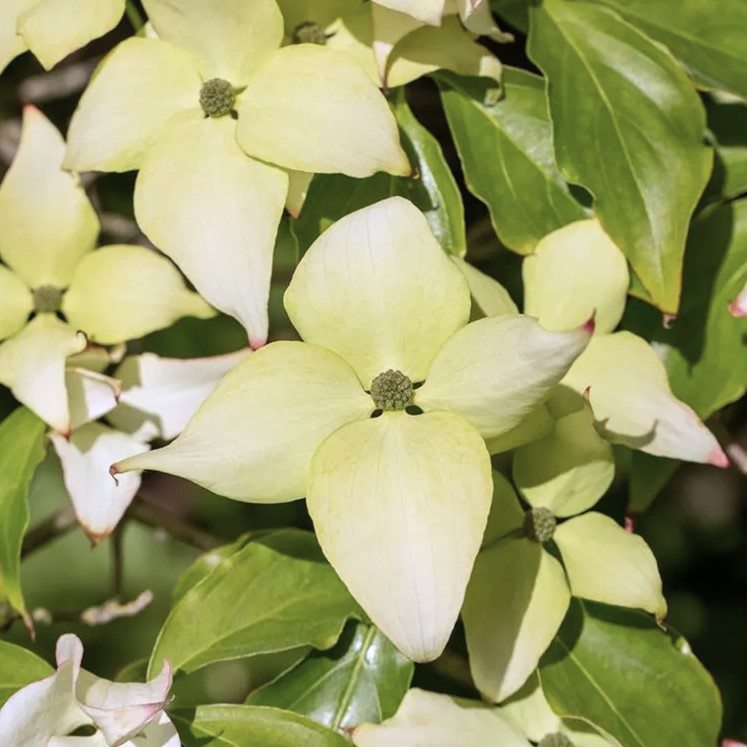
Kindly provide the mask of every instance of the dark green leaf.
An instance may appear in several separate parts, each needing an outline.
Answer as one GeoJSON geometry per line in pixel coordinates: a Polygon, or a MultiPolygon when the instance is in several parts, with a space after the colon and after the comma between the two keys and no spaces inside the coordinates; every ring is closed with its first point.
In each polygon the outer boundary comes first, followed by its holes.
{"type": "Polygon", "coordinates": [[[350,747],[350,743],[343,736],[327,729],[300,715],[279,709],[241,705],[205,705],[189,711],[174,710],[170,715],[179,732],[184,747],[350,747]]]}
{"type": "Polygon", "coordinates": [[[732,198],[747,193],[747,106],[742,102],[724,102],[710,101],[707,106],[708,125],[715,142],[716,155],[713,175],[706,191],[706,197],[732,198]]]}
{"type": "Polygon", "coordinates": [[[444,74],[438,76],[444,110],[459,154],[468,188],[488,206],[495,231],[506,246],[518,252],[530,252],[541,238],[555,229],[586,216],[584,209],[572,196],[555,164],[543,80],[522,70],[504,69],[504,97],[495,104],[486,103],[487,85],[482,79],[466,79],[444,74]]]}
{"type": "Polygon", "coordinates": [[[408,689],[413,673],[413,664],[396,649],[383,634],[373,627],[362,624],[350,624],[334,649],[324,652],[316,652],[274,681],[252,693],[246,703],[280,707],[303,714],[332,729],[351,728],[365,722],[377,723],[394,715],[408,689]]]}
{"type": "MultiPolygon", "coordinates": [[[[694,222],[687,243],[681,313],[668,330],[655,317],[643,322],[636,331],[655,341],[667,368],[673,392],[692,407],[704,419],[741,397],[747,389],[747,348],[744,344],[744,337],[747,332],[747,320],[734,318],[727,309],[747,281],[747,198],[722,206],[694,222]]],[[[674,472],[677,462],[634,454],[630,495],[630,508],[634,511],[645,510],[674,472]]]]}
{"type": "Polygon", "coordinates": [[[699,82],[706,87],[724,88],[747,97],[747,58],[745,54],[747,27],[747,4],[742,0],[720,0],[717,6],[697,0],[596,0],[615,9],[654,39],[663,43],[689,68],[699,82]]]}
{"type": "Polygon", "coordinates": [[[747,347],[744,343],[747,321],[733,317],[729,312],[729,307],[747,281],[747,198],[723,206],[693,223],[688,240],[685,266],[682,311],[668,330],[658,327],[653,335],[663,355],[674,393],[694,408],[702,418],[706,418],[726,405],[739,399],[747,388],[747,347]]]}
{"type": "Polygon", "coordinates": [[[29,522],[28,496],[30,483],[36,469],[43,459],[45,452],[45,443],[44,439],[45,425],[40,419],[26,408],[18,408],[0,424],[0,600],[5,599],[26,618],[26,610],[20,583],[20,561],[23,536],[29,522]]]}
{"type": "Polygon", "coordinates": [[[4,641],[0,641],[0,706],[16,691],[29,683],[51,676],[54,670],[49,664],[27,649],[4,641]]]}
{"type": "Polygon", "coordinates": [[[680,298],[682,258],[689,219],[711,172],[712,152],[703,145],[705,118],[701,102],[681,67],[667,51],[609,9],[581,2],[546,0],[530,10],[529,54],[548,77],[550,109],[554,127],[555,151],[561,170],[570,181],[583,185],[595,196],[594,208],[608,232],[625,253],[655,304],[668,313],[677,313],[680,298]]]}
{"type": "Polygon", "coordinates": [[[464,209],[458,186],[446,162],[440,145],[431,133],[418,122],[407,103],[403,88],[396,92],[392,107],[399,126],[405,137],[405,147],[412,163],[418,171],[418,183],[400,180],[398,184],[410,187],[409,192],[401,195],[411,199],[423,210],[434,234],[447,253],[463,257],[467,252],[464,209]]]}
{"type": "Polygon", "coordinates": [[[334,571],[324,559],[313,535],[299,530],[290,529],[259,537],[220,563],[179,599],[161,629],[152,654],[149,669],[151,675],[160,668],[163,659],[169,659],[175,671],[189,673],[213,662],[240,658],[310,645],[320,649],[328,648],[336,642],[346,621],[352,617],[361,617],[362,613],[334,571]]]}
{"type": "Polygon", "coordinates": [[[492,10],[520,31],[526,33],[528,29],[528,0],[489,0],[492,10]]]}
{"type": "Polygon", "coordinates": [[[721,705],[718,691],[709,675],[692,653],[687,642],[662,631],[649,616],[641,612],[574,600],[564,623],[540,664],[540,676],[545,694],[556,713],[583,718],[598,726],[620,741],[622,747],[661,747],[666,744],[681,747],[715,747],[721,722],[721,705]]]}

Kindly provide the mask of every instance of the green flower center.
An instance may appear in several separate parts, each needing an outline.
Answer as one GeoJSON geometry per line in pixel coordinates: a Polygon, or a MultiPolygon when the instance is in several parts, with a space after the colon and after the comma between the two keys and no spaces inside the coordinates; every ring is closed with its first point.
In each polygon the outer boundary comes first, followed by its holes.
{"type": "Polygon", "coordinates": [[[413,385],[411,380],[400,371],[390,369],[375,377],[371,385],[370,394],[377,407],[384,410],[403,410],[412,402],[413,385]]]}
{"type": "Polygon", "coordinates": [[[55,313],[60,310],[63,293],[61,289],[51,285],[44,285],[37,288],[32,292],[35,311],[38,313],[55,313]]]}
{"type": "MultiPolygon", "coordinates": [[[[533,540],[542,544],[548,542],[552,539],[558,521],[549,509],[542,507],[533,508],[526,512],[523,526],[526,536],[533,540]]],[[[552,747],[556,743],[548,741],[546,747],[552,747]]],[[[557,742],[558,747],[563,747],[564,742],[557,742]]]]}
{"type": "Polygon", "coordinates": [[[204,83],[200,92],[200,104],[206,116],[213,118],[223,117],[232,113],[236,97],[236,92],[230,82],[219,78],[214,78],[204,83]]]}
{"type": "Polygon", "coordinates": [[[326,45],[328,36],[324,28],[315,22],[307,21],[298,25],[294,30],[292,34],[292,40],[294,44],[301,44],[306,43],[320,45],[326,45]]]}
{"type": "Polygon", "coordinates": [[[537,747],[573,747],[573,744],[567,736],[559,732],[545,735],[539,743],[537,747]]]}

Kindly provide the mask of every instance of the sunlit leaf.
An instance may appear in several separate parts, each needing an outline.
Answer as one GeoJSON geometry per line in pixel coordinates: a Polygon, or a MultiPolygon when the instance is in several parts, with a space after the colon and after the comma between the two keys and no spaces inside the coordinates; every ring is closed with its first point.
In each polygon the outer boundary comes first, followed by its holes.
{"type": "Polygon", "coordinates": [[[584,208],[574,199],[556,166],[552,149],[551,129],[542,79],[521,70],[506,68],[503,76],[504,94],[499,102],[491,102],[489,86],[484,81],[440,74],[438,78],[444,110],[461,160],[468,189],[488,206],[494,227],[501,241],[511,249],[524,253],[530,252],[542,237],[556,229],[586,216],[584,208]]]}
{"type": "Polygon", "coordinates": [[[721,704],[717,689],[706,671],[692,653],[687,642],[661,630],[649,616],[639,612],[575,601],[555,640],[541,662],[540,676],[545,694],[556,713],[583,718],[605,730],[627,747],[660,747],[664,744],[675,744],[679,747],[702,747],[716,743],[721,721],[721,704]]]}
{"type": "Polygon", "coordinates": [[[192,710],[174,711],[170,714],[182,740],[183,747],[241,747],[247,745],[267,747],[349,747],[349,742],[341,735],[323,727],[304,717],[294,713],[273,708],[238,705],[204,705],[192,710]]]}
{"type": "Polygon", "coordinates": [[[667,313],[676,313],[679,304],[682,260],[687,227],[693,210],[710,174],[712,157],[704,143],[705,119],[702,103],[683,70],[664,47],[652,41],[610,9],[586,3],[545,0],[530,10],[531,26],[528,53],[546,74],[556,157],[566,178],[587,188],[595,196],[594,208],[606,231],[627,256],[655,304],[667,313]]]}
{"type": "Polygon", "coordinates": [[[596,0],[615,9],[652,38],[666,45],[691,71],[699,84],[707,88],[722,87],[747,97],[747,65],[745,61],[745,30],[747,26],[747,5],[741,0],[720,0],[717,8],[701,0],[659,0],[653,3],[648,0],[596,0]]]}
{"type": "Polygon", "coordinates": [[[330,566],[325,562],[313,536],[300,530],[288,529],[256,539],[223,561],[177,601],[159,634],[149,664],[151,674],[159,669],[163,659],[169,659],[175,672],[188,673],[214,662],[285,650],[305,645],[323,649],[334,645],[347,618],[361,616],[361,612],[330,566]]]}
{"type": "Polygon", "coordinates": [[[30,651],[26,649],[8,642],[0,641],[0,706],[16,691],[29,683],[45,678],[52,674],[54,670],[49,664],[30,651]]]}
{"type": "Polygon", "coordinates": [[[26,616],[26,610],[20,583],[20,559],[23,536],[29,522],[28,496],[30,483],[37,466],[41,463],[45,453],[44,436],[45,424],[26,408],[19,408],[0,424],[0,599],[6,599],[11,606],[26,616]]]}

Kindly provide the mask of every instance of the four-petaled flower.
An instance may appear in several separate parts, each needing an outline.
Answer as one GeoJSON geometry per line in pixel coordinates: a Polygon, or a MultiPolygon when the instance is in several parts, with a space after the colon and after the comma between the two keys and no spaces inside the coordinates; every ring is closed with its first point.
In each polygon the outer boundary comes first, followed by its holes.
{"type": "Polygon", "coordinates": [[[472,3],[450,1],[437,3],[431,8],[405,8],[406,3],[378,3],[349,0],[277,0],[285,18],[286,38],[291,44],[314,38],[317,43],[353,56],[366,71],[376,84],[388,89],[399,87],[436,70],[447,69],[461,74],[486,76],[500,82],[502,64],[489,50],[475,42],[475,36],[488,35],[499,41],[509,41],[513,37],[500,31],[494,24],[487,1],[472,3]]]}
{"type": "Polygon", "coordinates": [[[139,225],[155,245],[173,259],[209,303],[243,322],[253,347],[263,346],[267,335],[267,307],[274,241],[289,187],[286,169],[318,173],[342,172],[360,178],[381,170],[400,175],[410,174],[409,162],[400,145],[396,123],[383,96],[349,55],[311,43],[281,48],[284,21],[275,0],[179,0],[143,0],[157,38],[130,38],[119,45],[105,60],[83,96],[71,123],[65,165],[73,170],[140,171],[135,188],[135,212],[139,225]]]}
{"type": "Polygon", "coordinates": [[[188,290],[177,270],[168,260],[141,246],[112,245],[93,251],[99,231],[99,220],[83,189],[72,175],[60,169],[65,147],[61,135],[37,109],[29,106],[24,111],[21,142],[15,158],[0,187],[0,275],[0,341],[0,382],[10,388],[15,396],[55,430],[67,435],[77,424],[69,411],[67,378],[73,377],[72,385],[83,385],[97,374],[78,368],[66,372],[66,360],[86,350],[89,343],[108,345],[133,339],[169,325],[184,315],[211,317],[215,312],[195,293],[188,290]]]}
{"type": "Polygon", "coordinates": [[[407,200],[393,197],[344,217],[319,237],[300,262],[284,298],[288,314],[305,342],[272,342],[232,370],[171,445],[115,464],[114,470],[153,469],[183,476],[229,498],[259,502],[284,502],[305,496],[324,553],[372,619],[404,653],[416,660],[430,660],[442,652],[458,614],[473,562],[481,543],[492,492],[490,461],[484,440],[509,431],[549,393],[589,341],[591,324],[568,332],[547,332],[534,319],[519,315],[468,322],[471,302],[467,282],[441,249],[422,214],[407,200]]]}
{"type": "Polygon", "coordinates": [[[80,743],[92,747],[179,747],[180,741],[175,728],[164,711],[172,681],[171,666],[165,661],[162,672],[147,684],[112,682],[98,677],[81,668],[83,645],[75,635],[65,634],[58,639],[56,649],[56,672],[48,677],[25,686],[10,697],[0,710],[0,743],[5,747],[63,747],[80,743]],[[95,728],[94,734],[86,737],[68,737],[77,729],[85,726],[95,728]]]}

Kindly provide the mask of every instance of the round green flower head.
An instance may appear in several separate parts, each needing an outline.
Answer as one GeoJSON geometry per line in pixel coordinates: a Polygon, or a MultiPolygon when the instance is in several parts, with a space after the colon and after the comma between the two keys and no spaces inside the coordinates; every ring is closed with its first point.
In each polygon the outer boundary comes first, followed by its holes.
{"type": "Polygon", "coordinates": [[[51,285],[43,285],[36,288],[33,292],[34,309],[38,313],[54,313],[60,310],[63,293],[61,289],[51,285]]]}
{"type": "Polygon", "coordinates": [[[231,113],[235,103],[236,93],[231,83],[223,79],[215,78],[204,83],[200,92],[200,104],[206,116],[213,118],[223,117],[231,113]]]}
{"type": "Polygon", "coordinates": [[[394,410],[402,410],[412,402],[413,386],[411,380],[400,371],[389,369],[374,378],[371,385],[370,395],[378,408],[389,411],[394,410]]]}
{"type": "Polygon", "coordinates": [[[292,39],[294,44],[301,44],[306,43],[320,45],[326,45],[328,36],[324,28],[315,22],[307,21],[298,25],[294,30],[292,34],[292,39]]]}
{"type": "Polygon", "coordinates": [[[559,732],[557,733],[552,733],[545,735],[539,743],[537,747],[573,747],[573,744],[567,736],[559,732]]]}
{"type": "MultiPolygon", "coordinates": [[[[533,540],[543,544],[551,540],[553,536],[557,524],[557,520],[551,511],[544,507],[534,507],[525,513],[524,528],[526,536],[533,540]]],[[[547,742],[547,746],[555,745],[555,742],[547,742]]],[[[560,742],[558,747],[561,747],[566,743],[560,742]]]]}

